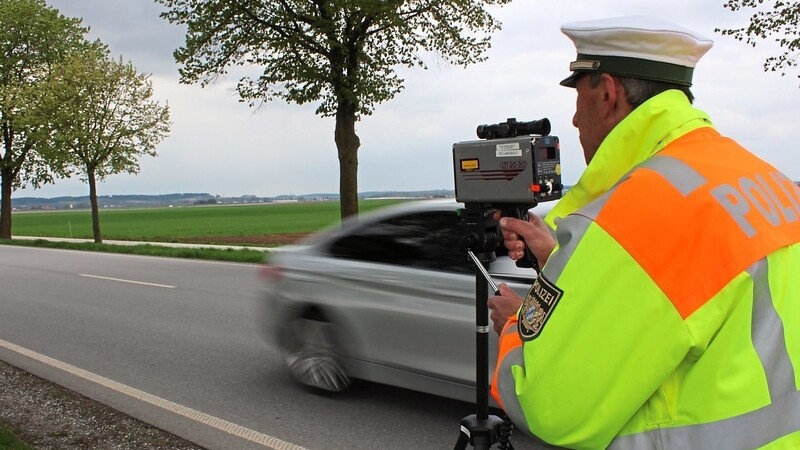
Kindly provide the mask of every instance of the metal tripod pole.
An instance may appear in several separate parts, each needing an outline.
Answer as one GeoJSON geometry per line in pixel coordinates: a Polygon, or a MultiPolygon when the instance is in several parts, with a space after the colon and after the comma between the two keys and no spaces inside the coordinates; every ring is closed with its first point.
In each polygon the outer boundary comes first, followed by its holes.
{"type": "MultiPolygon", "coordinates": [[[[477,351],[476,364],[476,413],[463,418],[461,422],[460,435],[454,450],[461,450],[466,448],[467,444],[471,444],[477,450],[487,450],[499,440],[500,428],[503,424],[503,420],[496,416],[489,416],[488,411],[489,382],[488,375],[488,336],[490,328],[488,322],[488,282],[477,265],[475,269],[476,289],[476,347],[477,351]]],[[[485,265],[485,258],[479,258],[481,263],[485,265]]]]}

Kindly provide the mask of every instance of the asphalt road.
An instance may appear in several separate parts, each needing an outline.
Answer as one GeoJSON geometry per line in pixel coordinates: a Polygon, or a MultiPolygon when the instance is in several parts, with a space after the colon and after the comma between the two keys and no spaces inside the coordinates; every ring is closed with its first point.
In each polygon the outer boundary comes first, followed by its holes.
{"type": "Polygon", "coordinates": [[[9,246],[0,246],[0,358],[206,447],[224,449],[248,448],[313,449],[452,449],[459,434],[459,419],[474,412],[474,405],[376,384],[362,383],[343,395],[328,397],[311,393],[293,383],[285,372],[279,355],[266,347],[259,328],[258,289],[258,265],[223,263],[9,246]]]}

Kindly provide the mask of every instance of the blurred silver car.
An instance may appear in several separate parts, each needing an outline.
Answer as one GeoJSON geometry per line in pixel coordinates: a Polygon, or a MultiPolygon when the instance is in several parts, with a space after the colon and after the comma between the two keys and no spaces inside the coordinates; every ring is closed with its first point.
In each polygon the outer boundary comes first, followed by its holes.
{"type": "MultiPolygon", "coordinates": [[[[384,208],[323,232],[299,244],[271,254],[262,271],[264,329],[270,342],[281,350],[290,373],[301,384],[324,391],[337,392],[347,389],[352,379],[366,380],[468,401],[475,401],[476,370],[475,267],[459,244],[465,233],[457,211],[464,206],[451,199],[407,202],[384,208]]],[[[504,282],[524,296],[535,278],[534,270],[517,268],[500,243],[496,251],[497,259],[489,265],[489,271],[497,284],[504,282]]],[[[489,360],[492,367],[496,358],[497,335],[490,331],[489,360]]],[[[543,203],[532,211],[542,215],[551,207],[543,203]]]]}

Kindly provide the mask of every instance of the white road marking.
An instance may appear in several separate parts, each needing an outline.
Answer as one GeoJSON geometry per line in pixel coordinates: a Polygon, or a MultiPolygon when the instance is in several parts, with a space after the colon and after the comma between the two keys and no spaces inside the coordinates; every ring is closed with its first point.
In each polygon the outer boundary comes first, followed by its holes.
{"type": "Polygon", "coordinates": [[[223,431],[235,436],[264,446],[268,449],[277,450],[308,450],[305,448],[215,417],[128,386],[41,354],[0,339],[0,347],[19,354],[107,388],[135,399],[155,406],[210,427],[223,431]]]}
{"type": "Polygon", "coordinates": [[[95,275],[87,274],[79,274],[79,276],[107,280],[128,283],[142,285],[157,287],[172,289],[176,288],[176,286],[159,284],[132,280],[123,279],[107,277],[95,275]]]}

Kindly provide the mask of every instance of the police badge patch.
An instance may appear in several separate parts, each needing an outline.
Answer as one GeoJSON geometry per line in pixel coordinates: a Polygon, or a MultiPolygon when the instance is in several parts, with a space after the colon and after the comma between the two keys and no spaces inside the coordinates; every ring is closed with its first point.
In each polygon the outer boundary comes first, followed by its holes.
{"type": "Polygon", "coordinates": [[[542,329],[563,295],[563,291],[550,282],[540,273],[526,297],[518,315],[518,330],[520,337],[523,341],[530,341],[537,338],[541,333],[542,329]]]}

